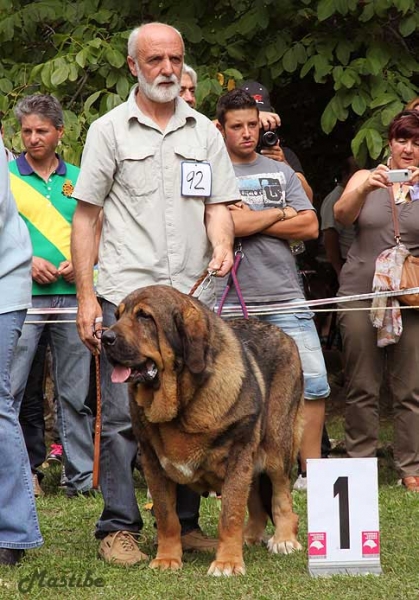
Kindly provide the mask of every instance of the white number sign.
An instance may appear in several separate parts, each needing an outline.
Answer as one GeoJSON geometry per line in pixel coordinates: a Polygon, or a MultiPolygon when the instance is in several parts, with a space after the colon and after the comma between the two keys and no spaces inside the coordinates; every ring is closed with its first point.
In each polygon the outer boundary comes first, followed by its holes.
{"type": "Polygon", "coordinates": [[[212,177],[211,165],[207,162],[195,162],[183,161],[181,164],[181,196],[210,197],[211,195],[212,177]]]}
{"type": "Polygon", "coordinates": [[[377,458],[353,459],[343,459],[312,459],[307,461],[307,473],[308,547],[309,571],[312,576],[323,576],[335,574],[381,574],[380,557],[380,537],[379,528],[377,458]]]}

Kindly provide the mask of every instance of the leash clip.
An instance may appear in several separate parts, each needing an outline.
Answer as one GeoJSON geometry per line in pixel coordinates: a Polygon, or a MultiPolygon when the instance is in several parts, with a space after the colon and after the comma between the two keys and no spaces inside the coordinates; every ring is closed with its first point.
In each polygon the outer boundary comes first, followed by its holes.
{"type": "Polygon", "coordinates": [[[204,291],[211,285],[212,279],[216,274],[218,272],[215,270],[211,270],[209,269],[207,274],[201,283],[196,290],[194,297],[199,299],[203,291],[204,291]]]}
{"type": "Polygon", "coordinates": [[[242,248],[242,244],[240,240],[236,245],[235,247],[234,254],[235,257],[239,256],[240,257],[240,261],[244,256],[244,253],[242,248]]]}

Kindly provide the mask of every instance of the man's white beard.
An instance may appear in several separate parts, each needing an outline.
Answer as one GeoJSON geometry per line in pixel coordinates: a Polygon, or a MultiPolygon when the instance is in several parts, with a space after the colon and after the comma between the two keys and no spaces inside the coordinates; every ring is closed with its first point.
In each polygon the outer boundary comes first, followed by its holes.
{"type": "Polygon", "coordinates": [[[174,74],[168,77],[161,75],[157,76],[155,80],[151,83],[148,83],[137,64],[137,74],[138,84],[140,89],[148,99],[158,103],[167,103],[172,101],[179,95],[181,87],[179,80],[174,74]],[[163,86],[159,87],[160,82],[173,82],[170,87],[163,86]]]}

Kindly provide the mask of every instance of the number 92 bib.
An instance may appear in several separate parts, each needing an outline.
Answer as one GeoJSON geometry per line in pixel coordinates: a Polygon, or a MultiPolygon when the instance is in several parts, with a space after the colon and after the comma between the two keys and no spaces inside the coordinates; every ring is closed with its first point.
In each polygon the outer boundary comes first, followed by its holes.
{"type": "Polygon", "coordinates": [[[181,166],[181,195],[188,197],[211,197],[212,178],[211,163],[206,162],[182,161],[181,166]]]}

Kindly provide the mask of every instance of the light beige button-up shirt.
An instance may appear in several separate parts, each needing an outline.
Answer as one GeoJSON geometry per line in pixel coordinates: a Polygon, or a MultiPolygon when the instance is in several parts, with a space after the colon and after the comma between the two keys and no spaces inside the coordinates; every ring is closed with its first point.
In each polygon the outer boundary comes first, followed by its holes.
{"type": "Polygon", "coordinates": [[[180,98],[176,99],[175,112],[164,131],[153,121],[142,113],[136,104],[134,87],[127,101],[94,122],[89,130],[83,154],[80,174],[73,194],[74,198],[103,207],[104,219],[99,251],[99,271],[97,290],[99,296],[117,304],[129,293],[139,287],[155,284],[168,284],[187,294],[207,266],[212,254],[204,223],[205,204],[238,201],[239,195],[235,175],[221,135],[212,122],[204,116],[191,108],[180,98]],[[183,161],[208,161],[211,167],[211,192],[209,197],[181,196],[181,165],[183,161]]]}

